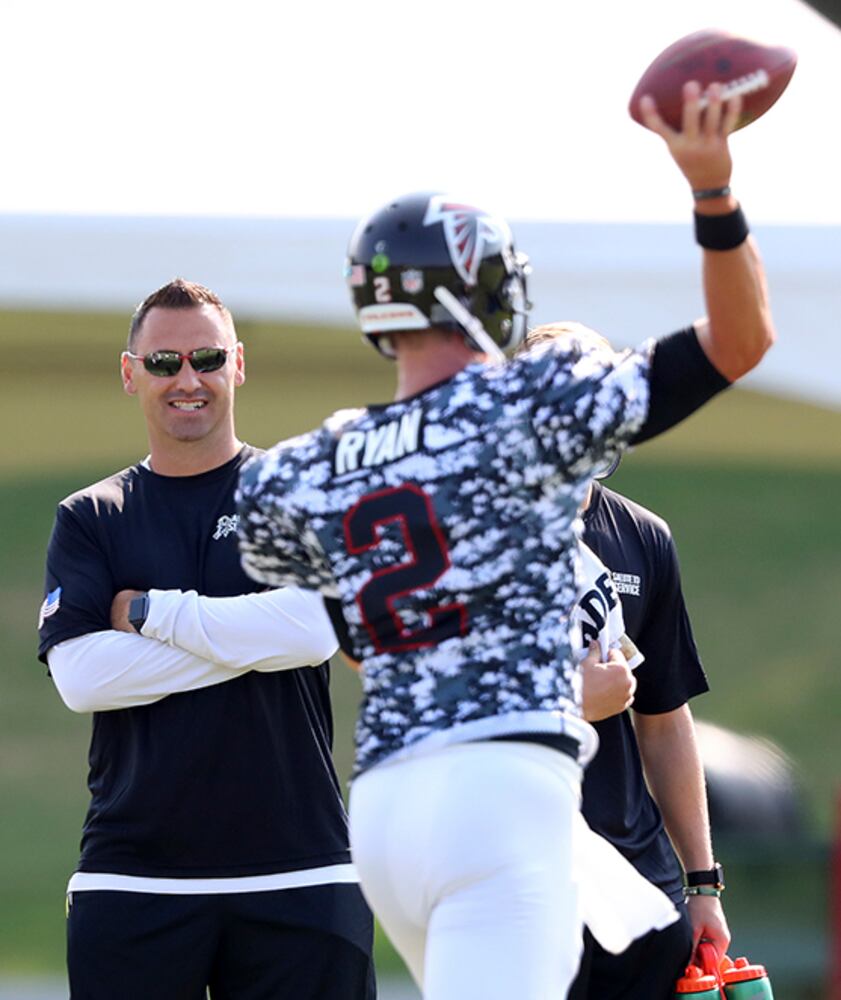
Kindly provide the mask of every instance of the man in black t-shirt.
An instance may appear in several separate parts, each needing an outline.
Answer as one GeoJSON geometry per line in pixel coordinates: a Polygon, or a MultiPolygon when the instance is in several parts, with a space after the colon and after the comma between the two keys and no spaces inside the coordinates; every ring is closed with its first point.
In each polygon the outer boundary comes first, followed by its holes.
{"type": "Polygon", "coordinates": [[[372,921],[349,856],[346,815],[331,758],[332,726],[326,661],[337,645],[320,596],[291,588],[267,591],[247,577],[240,566],[234,491],[242,464],[259,453],[236,438],[233,415],[234,391],[244,380],[244,357],[229,311],[209,289],[177,279],[146,298],[134,315],[121,370],[125,391],[138,397],[146,422],[151,452],[147,459],[69,497],[60,503],[47,557],[46,595],[41,611],[39,657],[47,664],[61,696],[72,710],[93,713],[89,782],[91,801],[84,827],[80,862],[68,885],[68,963],[71,997],[94,1000],[196,1000],[205,997],[242,1000],[268,996],[293,1000],[370,1000],[373,996],[372,921]]]}
{"type": "MultiPolygon", "coordinates": [[[[712,941],[722,955],[731,939],[719,898],[712,887],[684,899],[683,869],[711,882],[714,867],[704,778],[688,699],[709,690],[682,593],[677,553],[666,521],[593,479],[582,508],[583,540],[609,570],[615,593],[621,603],[626,634],[643,655],[643,662],[634,668],[585,661],[582,666],[584,716],[599,733],[599,749],[585,771],[582,786],[582,811],[590,827],[611,842],[646,878],[670,896],[681,914],[681,923],[638,939],[621,955],[609,954],[589,933],[579,975],[569,1000],[672,1000],[674,984],[701,938],[712,941]],[[633,700],[634,722],[627,709],[633,700]]],[[[555,323],[531,329],[521,351],[530,351],[547,341],[608,346],[605,338],[578,324],[555,323]]]]}
{"type": "Polygon", "coordinates": [[[660,517],[594,481],[583,513],[585,541],[609,568],[622,604],[626,632],[646,657],[635,671],[634,719],[619,705],[609,717],[588,707],[588,673],[584,672],[584,712],[599,734],[600,749],[584,774],[582,811],[591,827],[609,840],[645,876],[673,899],[682,915],[682,923],[638,940],[623,955],[613,956],[588,937],[582,975],[587,990],[571,996],[607,1000],[671,1000],[675,979],[682,973],[699,938],[711,940],[722,954],[729,943],[729,933],[719,899],[711,890],[684,898],[682,866],[702,880],[714,868],[704,778],[688,699],[708,690],[682,594],[677,556],[668,525],[660,517]]]}

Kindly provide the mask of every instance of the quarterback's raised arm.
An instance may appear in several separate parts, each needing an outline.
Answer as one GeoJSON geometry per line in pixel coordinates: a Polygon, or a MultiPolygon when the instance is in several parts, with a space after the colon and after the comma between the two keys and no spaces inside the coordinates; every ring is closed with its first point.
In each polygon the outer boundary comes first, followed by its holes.
{"type": "Polygon", "coordinates": [[[690,185],[695,202],[695,236],[703,251],[703,280],[707,317],[695,323],[698,340],[706,356],[719,373],[732,383],[756,366],[775,339],[762,262],[738,202],[730,191],[732,161],[727,138],[736,126],[740,110],[739,97],[723,102],[719,85],[711,85],[702,101],[700,85],[693,82],[685,85],[682,129],[678,131],[663,122],[651,97],[642,98],[640,109],[645,125],[664,139],[671,155],[690,185]]]}

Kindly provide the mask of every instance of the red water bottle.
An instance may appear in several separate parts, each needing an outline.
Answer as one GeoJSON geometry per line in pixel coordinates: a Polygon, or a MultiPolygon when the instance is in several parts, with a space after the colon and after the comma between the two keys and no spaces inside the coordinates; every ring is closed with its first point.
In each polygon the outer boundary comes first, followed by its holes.
{"type": "Polygon", "coordinates": [[[722,1000],[717,978],[712,975],[705,974],[702,969],[694,965],[689,965],[686,970],[685,975],[678,980],[675,986],[674,1000],[722,1000]]]}
{"type": "Polygon", "coordinates": [[[739,957],[731,966],[722,972],[726,1000],[773,1000],[773,992],[764,966],[750,963],[747,958],[739,957]]]}
{"type": "Polygon", "coordinates": [[[694,981],[708,980],[714,984],[714,989],[708,994],[695,989],[695,995],[707,1000],[707,996],[722,1000],[773,1000],[773,991],[764,966],[752,963],[746,958],[740,957],[733,961],[726,955],[719,960],[717,951],[710,941],[700,941],[696,950],[696,956],[699,966],[690,966],[687,970],[687,974],[679,983],[686,981],[687,985],[682,991],[676,988],[676,996],[694,991],[687,986],[694,981]],[[695,970],[691,976],[689,970],[695,970]]]}

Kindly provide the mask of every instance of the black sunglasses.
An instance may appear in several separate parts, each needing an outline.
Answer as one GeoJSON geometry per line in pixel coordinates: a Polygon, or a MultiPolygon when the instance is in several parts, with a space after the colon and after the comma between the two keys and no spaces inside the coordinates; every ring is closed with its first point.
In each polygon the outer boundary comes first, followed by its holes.
{"type": "Polygon", "coordinates": [[[197,349],[187,353],[168,350],[155,351],[142,356],[126,351],[125,354],[132,359],[142,361],[146,371],[155,377],[170,377],[176,375],[181,369],[183,361],[187,360],[197,373],[209,373],[221,369],[226,362],[228,354],[236,348],[212,347],[197,349]]]}

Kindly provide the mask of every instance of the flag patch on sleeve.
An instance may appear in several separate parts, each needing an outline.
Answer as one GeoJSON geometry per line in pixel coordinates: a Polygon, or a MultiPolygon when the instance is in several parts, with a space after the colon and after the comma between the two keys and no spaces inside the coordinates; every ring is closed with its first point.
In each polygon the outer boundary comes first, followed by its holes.
{"type": "Polygon", "coordinates": [[[38,629],[42,627],[46,619],[56,613],[60,607],[60,603],[62,588],[59,586],[47,594],[40,608],[38,623],[38,629]]]}

